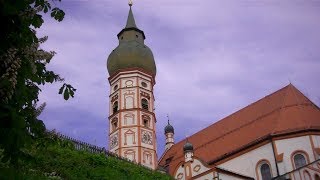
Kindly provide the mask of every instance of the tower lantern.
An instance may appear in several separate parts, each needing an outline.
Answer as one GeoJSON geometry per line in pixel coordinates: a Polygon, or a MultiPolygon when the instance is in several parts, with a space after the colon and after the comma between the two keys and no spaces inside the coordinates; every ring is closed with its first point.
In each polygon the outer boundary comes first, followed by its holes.
{"type": "Polygon", "coordinates": [[[155,169],[157,165],[156,140],[156,118],[154,112],[154,97],[153,90],[155,83],[156,67],[153,55],[151,49],[144,44],[145,37],[144,32],[137,27],[135,21],[132,10],[132,2],[128,1],[130,7],[126,25],[118,34],[119,45],[110,53],[107,62],[107,68],[110,76],[108,79],[110,84],[109,109],[109,150],[123,157],[136,162],[150,168],[155,169]]]}
{"type": "Polygon", "coordinates": [[[172,125],[171,125],[169,121],[169,116],[168,119],[168,123],[166,127],[164,128],[165,136],[166,140],[165,149],[166,150],[170,149],[174,144],[174,129],[172,125]]]}
{"type": "Polygon", "coordinates": [[[194,150],[193,146],[188,140],[187,138],[185,145],[184,143],[183,149],[185,157],[185,162],[192,161],[193,159],[193,157],[194,153],[193,155],[194,150]]]}

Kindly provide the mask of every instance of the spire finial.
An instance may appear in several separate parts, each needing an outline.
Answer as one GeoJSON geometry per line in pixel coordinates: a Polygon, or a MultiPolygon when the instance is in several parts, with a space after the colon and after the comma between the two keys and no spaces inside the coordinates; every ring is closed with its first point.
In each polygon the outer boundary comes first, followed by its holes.
{"type": "Polygon", "coordinates": [[[169,121],[169,115],[167,113],[168,125],[170,124],[169,121]]]}
{"type": "Polygon", "coordinates": [[[136,24],[135,23],[134,17],[133,15],[131,5],[132,7],[132,0],[129,0],[129,5],[130,7],[128,16],[127,23],[125,27],[126,28],[137,28],[136,24]]]}

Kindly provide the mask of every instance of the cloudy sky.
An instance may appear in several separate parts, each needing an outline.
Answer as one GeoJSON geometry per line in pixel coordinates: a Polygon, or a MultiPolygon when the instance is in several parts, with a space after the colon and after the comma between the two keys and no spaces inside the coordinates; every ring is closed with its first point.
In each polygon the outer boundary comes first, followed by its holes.
{"type": "MultiPolygon", "coordinates": [[[[232,113],[285,86],[291,82],[316,104],[320,106],[320,50],[320,1],[302,0],[200,0],[161,0],[157,1],[145,0],[135,0],[133,10],[137,26],[145,32],[146,38],[145,43],[152,49],[157,67],[157,71],[155,91],[157,124],[158,154],[162,154],[164,147],[164,140],[163,129],[167,122],[166,114],[168,114],[175,129],[175,138],[177,142],[232,113]]],[[[62,3],[54,3],[65,11],[66,15],[63,21],[59,22],[46,18],[43,26],[38,32],[39,36],[48,35],[49,39],[42,47],[47,50],[53,50],[58,52],[48,67],[58,73],[77,89],[75,98],[68,101],[63,100],[62,96],[58,95],[58,90],[61,84],[45,85],[39,99],[43,102],[47,102],[47,106],[41,117],[44,121],[48,129],[55,129],[62,133],[98,146],[108,147],[107,126],[109,85],[106,61],[109,54],[118,44],[116,35],[125,25],[129,8],[126,0],[63,0],[62,3]]]]}

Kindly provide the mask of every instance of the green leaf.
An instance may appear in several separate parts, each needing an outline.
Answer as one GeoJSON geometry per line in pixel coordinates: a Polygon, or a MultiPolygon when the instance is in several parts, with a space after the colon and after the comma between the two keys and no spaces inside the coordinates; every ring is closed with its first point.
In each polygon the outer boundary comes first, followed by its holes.
{"type": "Polygon", "coordinates": [[[74,91],[72,90],[70,90],[70,94],[73,98],[74,96],[74,91]]]}
{"type": "Polygon", "coordinates": [[[44,4],[44,0],[36,0],[35,3],[34,7],[43,6],[44,4]]]}
{"type": "Polygon", "coordinates": [[[67,100],[69,99],[69,92],[67,87],[64,92],[64,99],[67,100]]]}
{"type": "Polygon", "coordinates": [[[10,160],[10,156],[6,154],[2,157],[1,162],[5,163],[9,161],[10,160]]]}
{"type": "Polygon", "coordinates": [[[34,15],[34,16],[32,20],[32,23],[31,23],[35,28],[39,28],[43,23],[44,22],[41,15],[38,14],[34,15]]]}
{"type": "Polygon", "coordinates": [[[51,16],[52,17],[58,21],[59,21],[59,22],[63,20],[65,13],[60,9],[56,7],[52,9],[51,16]]]}
{"type": "Polygon", "coordinates": [[[62,94],[65,86],[65,83],[59,90],[59,94],[62,94]]]}
{"type": "Polygon", "coordinates": [[[44,13],[47,13],[50,8],[51,10],[51,6],[50,3],[46,1],[46,3],[45,1],[43,5],[44,9],[44,13]]]}

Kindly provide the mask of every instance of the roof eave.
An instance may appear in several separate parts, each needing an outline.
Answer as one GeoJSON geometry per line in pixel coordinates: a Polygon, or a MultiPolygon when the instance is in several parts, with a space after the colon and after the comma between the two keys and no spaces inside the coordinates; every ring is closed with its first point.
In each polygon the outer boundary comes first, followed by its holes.
{"type": "Polygon", "coordinates": [[[145,40],[145,35],[143,31],[139,29],[134,27],[129,27],[131,28],[125,28],[120,31],[117,35],[118,39],[120,38],[121,34],[125,32],[126,31],[132,31],[130,30],[136,31],[142,34],[142,35],[145,40]]]}

